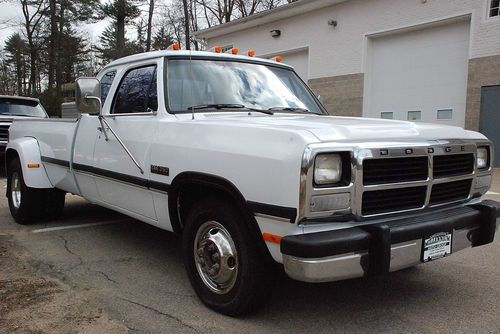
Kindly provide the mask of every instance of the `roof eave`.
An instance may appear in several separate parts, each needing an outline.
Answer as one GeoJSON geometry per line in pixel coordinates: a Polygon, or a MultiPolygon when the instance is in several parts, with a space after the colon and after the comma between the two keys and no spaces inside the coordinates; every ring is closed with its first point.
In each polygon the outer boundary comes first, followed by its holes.
{"type": "Polygon", "coordinates": [[[349,0],[300,0],[289,4],[288,4],[245,17],[226,23],[198,31],[194,33],[197,38],[208,39],[224,35],[279,20],[298,15],[314,10],[348,1],[349,0]]]}

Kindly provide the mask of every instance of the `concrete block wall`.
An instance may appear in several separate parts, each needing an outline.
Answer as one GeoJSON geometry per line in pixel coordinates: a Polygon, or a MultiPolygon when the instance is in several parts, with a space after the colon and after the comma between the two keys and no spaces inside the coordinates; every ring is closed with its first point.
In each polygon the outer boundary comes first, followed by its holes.
{"type": "MultiPolygon", "coordinates": [[[[481,101],[481,88],[487,86],[500,85],[500,55],[495,56],[482,57],[469,60],[468,69],[467,95],[466,108],[465,128],[472,130],[479,130],[480,111],[481,101]]],[[[499,120],[500,118],[500,105],[499,107],[499,120]]]]}
{"type": "Polygon", "coordinates": [[[309,80],[308,84],[316,95],[321,95],[321,101],[331,115],[352,116],[361,117],[363,110],[363,97],[364,77],[363,73],[359,73],[332,77],[327,77],[309,80]]]}

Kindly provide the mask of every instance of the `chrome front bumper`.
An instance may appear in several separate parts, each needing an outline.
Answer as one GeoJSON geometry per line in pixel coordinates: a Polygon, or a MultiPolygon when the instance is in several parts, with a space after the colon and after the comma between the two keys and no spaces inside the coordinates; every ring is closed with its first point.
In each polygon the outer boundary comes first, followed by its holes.
{"type": "Polygon", "coordinates": [[[283,258],[284,269],[289,276],[297,280],[309,282],[323,282],[340,280],[387,273],[416,265],[421,263],[423,238],[438,232],[452,232],[452,254],[465,248],[479,246],[492,242],[499,224],[500,210],[500,203],[492,201],[485,201],[480,204],[453,209],[439,213],[426,214],[410,219],[395,220],[384,224],[368,225],[342,230],[315,233],[284,237],[281,243],[281,250],[283,258]]]}

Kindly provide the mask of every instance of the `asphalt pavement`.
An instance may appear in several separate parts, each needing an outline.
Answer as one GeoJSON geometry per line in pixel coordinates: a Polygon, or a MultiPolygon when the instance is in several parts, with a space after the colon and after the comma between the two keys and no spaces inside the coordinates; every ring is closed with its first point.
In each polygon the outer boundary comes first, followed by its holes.
{"type": "MultiPolygon", "coordinates": [[[[183,266],[180,240],[170,233],[91,204],[74,196],[68,196],[62,220],[26,226],[16,224],[10,215],[3,189],[0,201],[0,246],[16,258],[13,264],[0,271],[10,279],[4,281],[4,296],[9,295],[5,283],[18,279],[17,270],[29,270],[29,274],[58,284],[66,292],[57,298],[59,316],[70,321],[75,311],[73,295],[100,312],[96,319],[104,314],[118,332],[143,333],[350,333],[403,333],[500,333],[500,237],[491,245],[462,251],[447,258],[394,273],[384,277],[359,279],[323,284],[306,284],[289,279],[283,274],[279,275],[272,295],[263,308],[256,313],[242,318],[231,318],[214,312],[203,305],[197,298],[190,285],[183,266]]],[[[51,321],[51,313],[36,317],[36,312],[42,312],[43,307],[30,309],[31,316],[4,316],[11,321],[51,321]]],[[[494,186],[487,197],[500,201],[500,171],[497,171],[494,186]]],[[[41,326],[41,333],[52,327],[53,332],[79,332],[78,328],[41,326]]],[[[11,323],[9,329],[38,328],[36,324],[17,327],[11,323]]],[[[94,326],[90,332],[109,332],[104,327],[94,326]]],[[[18,294],[18,299],[30,298],[29,294],[18,294]]],[[[5,189],[5,179],[1,179],[0,188],[5,189]]],[[[2,295],[2,279],[0,275],[0,298],[2,295]]],[[[50,302],[50,298],[45,298],[43,302],[50,302]]]]}

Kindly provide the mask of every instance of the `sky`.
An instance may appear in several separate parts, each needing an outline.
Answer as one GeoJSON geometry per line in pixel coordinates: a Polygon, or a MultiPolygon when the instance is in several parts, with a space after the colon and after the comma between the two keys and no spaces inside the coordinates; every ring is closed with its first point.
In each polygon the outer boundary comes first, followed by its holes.
{"type": "MultiPolygon", "coordinates": [[[[10,21],[6,24],[0,25],[0,49],[3,48],[6,40],[11,34],[20,30],[19,24],[22,23],[23,19],[22,11],[19,2],[6,2],[0,1],[0,24],[8,20],[10,21]]],[[[101,33],[105,28],[109,21],[107,19],[96,23],[88,24],[81,24],[79,27],[80,32],[85,35],[91,37],[87,40],[97,42],[101,33]]],[[[108,1],[100,1],[104,3],[108,1]]]]}

